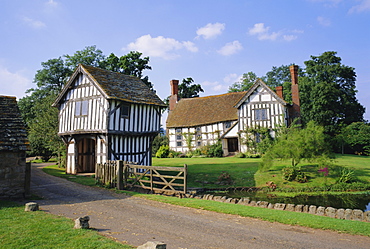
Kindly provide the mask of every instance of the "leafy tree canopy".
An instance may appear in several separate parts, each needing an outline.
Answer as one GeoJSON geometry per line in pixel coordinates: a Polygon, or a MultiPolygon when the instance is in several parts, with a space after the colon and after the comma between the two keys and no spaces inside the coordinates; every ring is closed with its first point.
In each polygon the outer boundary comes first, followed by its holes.
{"type": "Polygon", "coordinates": [[[238,92],[247,91],[255,82],[258,78],[256,74],[253,72],[247,72],[249,73],[244,73],[240,81],[236,82],[229,87],[229,92],[238,92]]]}
{"type": "Polygon", "coordinates": [[[343,128],[343,129],[341,134],[343,139],[346,144],[348,144],[355,153],[360,154],[370,155],[370,124],[362,122],[355,122],[343,128]]]}
{"type": "Polygon", "coordinates": [[[178,88],[179,92],[178,94],[180,98],[190,98],[199,97],[199,93],[204,91],[201,86],[200,84],[191,84],[195,81],[190,77],[183,79],[181,84],[179,84],[178,88]]]}
{"type": "Polygon", "coordinates": [[[300,79],[300,91],[302,118],[305,123],[312,120],[325,127],[326,134],[334,135],[343,125],[347,125],[353,122],[362,122],[365,109],[358,101],[356,97],[357,90],[355,86],[356,74],[354,68],[342,64],[340,57],[336,56],[336,52],[328,51],[319,56],[311,56],[311,60],[305,61],[306,69],[306,76],[300,79]]]}
{"type": "Polygon", "coordinates": [[[300,126],[294,125],[287,127],[281,127],[278,133],[274,143],[263,156],[263,161],[262,168],[267,169],[271,167],[275,159],[291,160],[292,167],[296,167],[302,160],[311,161],[317,160],[326,156],[329,155],[328,145],[324,133],[324,128],[316,124],[311,120],[303,130],[300,126]]]}

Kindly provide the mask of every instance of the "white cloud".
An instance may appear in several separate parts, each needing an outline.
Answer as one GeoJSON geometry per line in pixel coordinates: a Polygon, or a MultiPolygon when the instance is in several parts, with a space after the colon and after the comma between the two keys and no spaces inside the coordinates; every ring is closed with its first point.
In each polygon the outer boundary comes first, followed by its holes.
{"type": "Polygon", "coordinates": [[[233,74],[229,74],[224,77],[223,81],[226,83],[231,85],[232,84],[236,82],[237,82],[241,81],[242,75],[238,75],[234,73],[233,74]]]}
{"type": "Polygon", "coordinates": [[[298,38],[298,36],[294,35],[283,35],[283,39],[286,41],[290,41],[294,40],[298,38]]]}
{"type": "Polygon", "coordinates": [[[219,50],[217,52],[222,55],[226,56],[234,54],[243,49],[243,48],[240,42],[238,41],[234,41],[229,43],[228,43],[219,50]]]}
{"type": "Polygon", "coordinates": [[[303,31],[299,30],[290,30],[292,31],[283,30],[276,32],[270,32],[270,27],[265,27],[265,23],[255,23],[253,27],[249,29],[248,34],[254,36],[258,36],[256,37],[260,40],[269,40],[274,41],[278,39],[279,38],[286,41],[290,41],[294,40],[298,38],[298,36],[296,35],[290,34],[292,33],[296,34],[299,33],[303,33],[303,31]]]}
{"type": "Polygon", "coordinates": [[[370,9],[370,0],[362,0],[360,4],[353,6],[349,11],[349,13],[356,13],[365,11],[369,11],[370,9]]]}
{"type": "Polygon", "coordinates": [[[197,52],[198,50],[194,43],[189,41],[181,42],[176,40],[172,38],[166,38],[162,36],[152,37],[148,34],[140,37],[136,39],[136,41],[129,44],[123,49],[130,50],[138,51],[148,56],[155,57],[160,57],[169,60],[179,57],[179,54],[175,53],[176,50],[185,49],[192,52],[197,52]]]}
{"type": "Polygon", "coordinates": [[[210,89],[213,93],[223,93],[227,91],[229,87],[221,84],[217,81],[213,82],[207,81],[203,82],[200,84],[206,88],[210,89]]]}
{"type": "Polygon", "coordinates": [[[46,2],[46,5],[52,7],[57,7],[58,6],[58,2],[57,2],[53,0],[49,0],[50,1],[46,2]]]}
{"type": "Polygon", "coordinates": [[[196,32],[198,36],[196,37],[203,37],[204,39],[208,39],[213,38],[221,34],[222,34],[222,32],[225,28],[225,24],[223,23],[217,23],[211,24],[213,23],[208,23],[206,26],[199,28],[196,32]]]}
{"type": "Polygon", "coordinates": [[[46,27],[46,24],[41,21],[32,19],[28,17],[23,17],[23,21],[28,25],[33,28],[38,29],[46,27]]]}
{"type": "Polygon", "coordinates": [[[331,21],[327,18],[320,16],[316,18],[318,19],[317,20],[320,25],[325,26],[329,26],[331,25],[331,21]]]}
{"type": "Polygon", "coordinates": [[[264,23],[257,23],[253,26],[254,27],[249,29],[249,34],[251,35],[255,35],[257,36],[259,40],[276,40],[276,39],[279,35],[279,33],[275,32],[269,32],[270,27],[266,27],[265,28],[264,23]]]}
{"type": "Polygon", "coordinates": [[[32,84],[32,80],[29,79],[25,77],[19,72],[14,72],[16,73],[11,72],[7,69],[0,65],[0,77],[1,81],[0,88],[0,95],[15,96],[19,99],[20,98],[24,96],[25,96],[25,91],[30,88],[32,84]]]}

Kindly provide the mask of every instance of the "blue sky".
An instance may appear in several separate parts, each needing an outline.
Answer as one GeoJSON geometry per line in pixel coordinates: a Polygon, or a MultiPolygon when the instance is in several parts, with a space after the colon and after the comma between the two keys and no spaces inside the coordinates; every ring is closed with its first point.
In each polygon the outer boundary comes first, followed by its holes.
{"type": "Polygon", "coordinates": [[[354,67],[357,74],[357,97],[360,103],[366,107],[365,119],[370,120],[370,0],[243,0],[189,0],[185,1],[165,0],[139,0],[135,1],[115,0],[96,1],[68,0],[0,0],[0,94],[23,97],[27,89],[34,87],[33,79],[37,70],[41,69],[41,62],[67,54],[71,55],[87,46],[96,45],[106,56],[113,52],[118,56],[126,54],[132,50],[139,51],[150,58],[151,71],[145,71],[160,97],[165,99],[170,93],[169,80],[191,77],[202,86],[205,91],[202,96],[219,94],[227,92],[229,86],[238,80],[243,73],[253,71],[259,76],[264,76],[274,66],[288,65],[293,63],[303,67],[304,61],[309,60],[311,55],[317,56],[326,51],[336,51],[341,58],[344,65],[354,67]]]}

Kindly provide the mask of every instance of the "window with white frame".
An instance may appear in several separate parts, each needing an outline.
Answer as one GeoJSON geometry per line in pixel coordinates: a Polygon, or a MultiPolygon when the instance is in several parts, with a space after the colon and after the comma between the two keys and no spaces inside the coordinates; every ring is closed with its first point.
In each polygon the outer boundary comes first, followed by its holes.
{"type": "Polygon", "coordinates": [[[130,113],[129,114],[130,110],[130,106],[128,105],[122,105],[120,108],[120,114],[121,118],[128,118],[130,113]]]}

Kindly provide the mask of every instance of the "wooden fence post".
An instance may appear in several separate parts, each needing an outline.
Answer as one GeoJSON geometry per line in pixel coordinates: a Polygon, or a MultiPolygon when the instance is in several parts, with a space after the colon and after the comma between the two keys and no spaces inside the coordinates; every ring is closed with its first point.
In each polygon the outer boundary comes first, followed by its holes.
{"type": "Polygon", "coordinates": [[[128,175],[128,169],[129,171],[127,164],[127,162],[125,161],[122,163],[124,164],[123,169],[123,178],[124,186],[126,189],[127,185],[128,175]]]}
{"type": "Polygon", "coordinates": [[[118,190],[122,190],[124,189],[123,174],[123,162],[122,160],[118,160],[117,167],[117,188],[118,190]]]}
{"type": "Polygon", "coordinates": [[[187,192],[187,164],[184,164],[184,194],[188,193],[187,192]]]}

